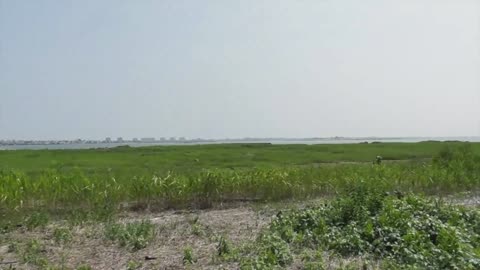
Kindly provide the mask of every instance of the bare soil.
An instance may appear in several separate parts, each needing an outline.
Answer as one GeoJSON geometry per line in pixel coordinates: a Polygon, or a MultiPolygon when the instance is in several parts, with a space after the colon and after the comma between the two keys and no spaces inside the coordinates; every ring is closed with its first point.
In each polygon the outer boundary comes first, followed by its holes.
{"type": "MultiPolygon", "coordinates": [[[[81,265],[87,265],[94,269],[128,269],[129,264],[136,264],[136,269],[239,269],[236,263],[219,260],[216,255],[219,236],[226,236],[233,246],[239,246],[255,239],[271,220],[274,215],[279,209],[292,208],[302,208],[306,205],[320,203],[316,200],[307,202],[282,204],[282,203],[263,205],[247,203],[220,209],[199,210],[191,211],[164,211],[156,213],[146,212],[128,212],[119,217],[118,222],[123,223],[142,220],[150,220],[155,226],[155,239],[145,248],[134,252],[105,238],[104,223],[94,223],[78,226],[70,226],[63,221],[52,222],[45,228],[31,231],[21,228],[6,234],[0,234],[0,269],[42,269],[37,265],[30,263],[24,263],[25,249],[26,243],[34,239],[42,244],[41,257],[45,258],[53,268],[47,269],[76,269],[81,265]],[[54,229],[60,227],[69,228],[72,234],[72,239],[65,244],[56,243],[54,237],[54,229]],[[193,265],[183,265],[183,256],[185,247],[191,247],[196,261],[193,265]]],[[[445,198],[453,203],[465,205],[471,207],[480,207],[480,196],[464,196],[458,197],[445,198]]],[[[328,269],[335,269],[345,261],[354,261],[359,258],[342,259],[330,258],[327,253],[325,261],[328,269]]],[[[302,263],[296,258],[290,269],[301,269],[302,263]]]]}
{"type": "Polygon", "coordinates": [[[31,231],[21,229],[0,237],[0,269],[8,269],[10,264],[17,269],[38,269],[38,266],[22,263],[22,246],[29,241],[35,239],[43,244],[42,255],[53,265],[70,269],[75,269],[81,265],[88,265],[95,269],[127,269],[130,260],[142,265],[138,269],[238,269],[238,265],[231,263],[225,263],[215,259],[218,238],[223,235],[228,237],[232,245],[240,245],[244,242],[254,240],[260,231],[271,219],[266,212],[255,210],[251,207],[242,206],[237,208],[194,211],[169,211],[158,213],[128,213],[121,217],[119,222],[131,222],[137,220],[149,220],[155,224],[156,232],[155,239],[144,249],[134,252],[106,239],[104,235],[104,225],[99,223],[72,227],[71,231],[73,236],[67,244],[57,244],[54,239],[53,234],[55,228],[68,226],[60,222],[51,224],[44,229],[38,229],[31,231]],[[191,247],[197,262],[190,266],[183,266],[183,252],[186,247],[191,247]],[[11,243],[15,243],[20,251],[13,253],[10,249],[11,243]]]}

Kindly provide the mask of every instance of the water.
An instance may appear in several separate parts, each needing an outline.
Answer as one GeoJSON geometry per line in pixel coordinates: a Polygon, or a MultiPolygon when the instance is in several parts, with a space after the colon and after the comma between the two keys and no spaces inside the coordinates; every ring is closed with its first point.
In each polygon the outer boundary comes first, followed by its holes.
{"type": "Polygon", "coordinates": [[[359,138],[323,139],[313,139],[309,140],[303,139],[275,139],[253,140],[224,140],[200,142],[158,142],[146,143],[136,142],[114,143],[101,143],[91,144],[79,143],[51,145],[4,145],[0,146],[0,150],[14,150],[29,149],[33,150],[48,149],[84,149],[105,148],[109,148],[127,145],[131,147],[140,147],[162,145],[198,145],[213,144],[236,143],[261,143],[284,144],[305,144],[309,145],[318,144],[354,144],[364,142],[418,142],[430,140],[441,141],[459,141],[480,142],[480,137],[416,137],[418,138],[410,137],[406,138],[359,138]]]}

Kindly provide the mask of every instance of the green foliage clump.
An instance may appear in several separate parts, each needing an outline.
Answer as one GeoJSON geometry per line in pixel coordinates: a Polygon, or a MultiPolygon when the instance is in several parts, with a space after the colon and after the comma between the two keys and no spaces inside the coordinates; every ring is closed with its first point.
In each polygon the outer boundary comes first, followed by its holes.
{"type": "Polygon", "coordinates": [[[267,233],[261,235],[257,241],[256,256],[242,258],[241,263],[241,269],[270,269],[275,266],[285,267],[289,265],[293,262],[293,256],[289,246],[287,242],[282,239],[280,235],[273,233],[267,233]]]}
{"type": "Polygon", "coordinates": [[[134,260],[130,260],[129,262],[128,260],[127,266],[127,270],[134,270],[138,269],[142,267],[142,262],[134,260]]]}
{"type": "Polygon", "coordinates": [[[470,143],[465,143],[460,145],[447,145],[436,154],[433,158],[433,164],[440,168],[455,169],[461,169],[464,171],[471,173],[476,170],[480,170],[480,155],[475,153],[470,143]]]}
{"type": "Polygon", "coordinates": [[[155,233],[155,228],[154,224],[147,220],[142,221],[124,224],[108,224],[105,229],[105,235],[107,239],[118,242],[122,246],[129,247],[132,251],[136,251],[144,248],[153,240],[155,233]]]}
{"type": "Polygon", "coordinates": [[[376,260],[392,261],[392,265],[402,265],[420,269],[480,269],[480,212],[474,209],[450,205],[438,200],[411,195],[402,196],[385,193],[382,189],[366,188],[359,185],[349,193],[324,206],[278,214],[259,241],[259,247],[254,256],[244,260],[242,264],[245,269],[260,269],[264,266],[284,266],[290,263],[290,250],[300,250],[311,249],[332,252],[346,257],[357,256],[366,256],[376,260]]]}
{"type": "Polygon", "coordinates": [[[225,236],[221,236],[219,239],[217,246],[217,255],[220,256],[224,256],[229,255],[232,251],[232,249],[230,243],[225,236]]]}
{"type": "Polygon", "coordinates": [[[32,230],[36,228],[43,228],[47,225],[49,221],[49,217],[46,213],[40,212],[36,212],[26,217],[25,222],[27,229],[32,230]]]}
{"type": "Polygon", "coordinates": [[[65,228],[61,227],[63,228],[55,228],[53,232],[53,236],[56,243],[66,244],[72,240],[72,234],[70,229],[69,228],[65,228]]]}
{"type": "Polygon", "coordinates": [[[183,258],[182,260],[184,265],[190,265],[196,262],[197,260],[193,253],[193,249],[190,247],[185,247],[183,253],[183,258]]]}
{"type": "Polygon", "coordinates": [[[383,157],[381,156],[376,156],[374,163],[375,164],[380,165],[382,163],[383,159],[383,157]]]}
{"type": "Polygon", "coordinates": [[[23,262],[41,267],[45,267],[48,266],[48,261],[45,257],[43,253],[44,248],[43,244],[39,241],[35,239],[34,240],[30,240],[26,245],[23,251],[22,258],[23,262]]]}

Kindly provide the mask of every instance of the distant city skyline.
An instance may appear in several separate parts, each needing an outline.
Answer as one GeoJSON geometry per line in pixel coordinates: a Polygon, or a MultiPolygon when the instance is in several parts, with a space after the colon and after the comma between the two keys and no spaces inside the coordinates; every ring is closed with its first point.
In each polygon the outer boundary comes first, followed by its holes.
{"type": "Polygon", "coordinates": [[[422,136],[403,137],[399,136],[395,137],[363,136],[352,137],[338,136],[333,136],[331,137],[231,137],[203,138],[199,137],[195,138],[181,137],[138,137],[126,138],[120,137],[114,138],[110,137],[106,137],[102,139],[93,139],[91,138],[87,139],[83,138],[69,139],[15,139],[7,138],[9,139],[0,138],[0,143],[11,142],[83,142],[104,142],[108,143],[137,142],[146,142],[189,141],[196,141],[200,140],[211,141],[234,140],[242,141],[255,140],[326,140],[345,139],[349,140],[376,139],[386,140],[399,139],[438,139],[443,140],[451,138],[452,139],[480,139],[480,136],[440,136],[436,137],[422,136]]]}
{"type": "Polygon", "coordinates": [[[30,149],[34,150],[45,149],[80,149],[109,148],[123,146],[138,147],[142,146],[169,145],[186,145],[233,143],[259,143],[282,144],[348,144],[381,143],[410,143],[426,141],[459,141],[480,142],[480,137],[454,137],[434,138],[430,137],[406,138],[391,138],[369,137],[357,138],[337,137],[331,138],[234,138],[212,139],[185,139],[185,140],[170,138],[150,140],[143,140],[136,138],[129,140],[118,141],[105,139],[106,140],[83,140],[79,139],[75,140],[45,141],[10,141],[0,140],[0,150],[9,150],[30,149]]]}

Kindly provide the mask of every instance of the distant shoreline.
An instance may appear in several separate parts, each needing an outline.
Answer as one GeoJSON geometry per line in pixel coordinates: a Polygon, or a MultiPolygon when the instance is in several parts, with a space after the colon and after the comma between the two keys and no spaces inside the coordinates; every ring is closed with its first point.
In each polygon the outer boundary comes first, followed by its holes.
{"type": "Polygon", "coordinates": [[[225,144],[236,143],[260,143],[283,144],[306,144],[310,145],[317,144],[345,144],[368,143],[382,142],[387,143],[412,143],[428,141],[457,141],[480,142],[480,137],[399,137],[395,138],[391,137],[378,138],[374,137],[357,138],[337,137],[335,138],[281,138],[237,139],[215,140],[196,140],[174,141],[135,142],[131,141],[121,142],[95,142],[93,143],[77,142],[42,144],[29,143],[27,144],[8,144],[0,145],[0,150],[27,150],[56,149],[86,149],[109,148],[124,146],[136,147],[155,146],[168,146],[191,145],[225,144]]]}

